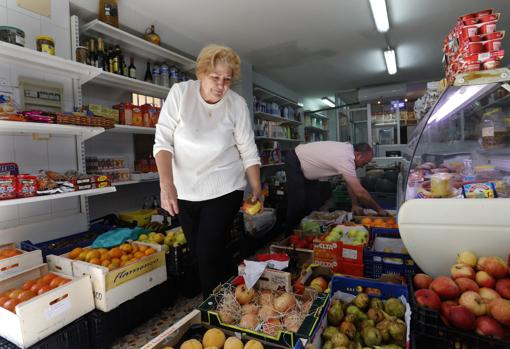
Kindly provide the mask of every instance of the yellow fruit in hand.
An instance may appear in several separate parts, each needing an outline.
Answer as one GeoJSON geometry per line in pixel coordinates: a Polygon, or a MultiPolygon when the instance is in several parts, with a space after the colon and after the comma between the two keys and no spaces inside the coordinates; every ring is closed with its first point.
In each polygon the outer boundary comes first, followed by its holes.
{"type": "Polygon", "coordinates": [[[202,342],[203,346],[207,348],[208,347],[216,347],[220,348],[223,347],[226,338],[224,333],[220,329],[214,328],[210,328],[212,329],[207,330],[203,337],[202,342]]]}

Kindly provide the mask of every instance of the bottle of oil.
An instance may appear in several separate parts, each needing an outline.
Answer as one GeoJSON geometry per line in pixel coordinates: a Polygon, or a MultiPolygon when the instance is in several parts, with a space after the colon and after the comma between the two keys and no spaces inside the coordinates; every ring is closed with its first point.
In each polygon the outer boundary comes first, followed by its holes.
{"type": "Polygon", "coordinates": [[[118,28],[119,24],[118,15],[118,0],[99,0],[99,20],[118,28]]]}

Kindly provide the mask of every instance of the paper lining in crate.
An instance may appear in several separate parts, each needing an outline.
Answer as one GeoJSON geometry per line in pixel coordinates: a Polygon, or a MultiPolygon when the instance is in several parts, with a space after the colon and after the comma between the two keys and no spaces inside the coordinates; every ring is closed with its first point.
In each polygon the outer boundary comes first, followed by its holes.
{"type": "MultiPolygon", "coordinates": [[[[29,347],[94,309],[94,303],[91,282],[89,277],[76,277],[55,273],[56,274],[72,280],[56,288],[50,290],[15,306],[15,313],[0,307],[0,336],[23,348],[29,347]]],[[[20,288],[26,281],[38,278],[48,273],[48,264],[42,264],[0,281],[0,293],[13,288],[20,288]]]]}
{"type": "Polygon", "coordinates": [[[59,256],[51,255],[47,256],[48,263],[51,269],[65,274],[74,276],[89,275],[92,281],[95,305],[97,309],[107,312],[115,308],[124,302],[167,280],[167,275],[165,259],[165,253],[162,249],[161,245],[138,242],[132,242],[133,244],[146,245],[154,248],[157,252],[148,256],[146,256],[135,262],[110,271],[108,268],[78,260],[69,259],[67,254],[59,256]]]}
{"type": "Polygon", "coordinates": [[[42,264],[43,262],[41,250],[29,251],[31,252],[24,251],[16,247],[15,243],[7,243],[9,244],[0,245],[0,256],[2,253],[2,251],[15,249],[19,254],[14,255],[11,257],[0,259],[0,281],[10,276],[21,272],[35,266],[42,264]]]}

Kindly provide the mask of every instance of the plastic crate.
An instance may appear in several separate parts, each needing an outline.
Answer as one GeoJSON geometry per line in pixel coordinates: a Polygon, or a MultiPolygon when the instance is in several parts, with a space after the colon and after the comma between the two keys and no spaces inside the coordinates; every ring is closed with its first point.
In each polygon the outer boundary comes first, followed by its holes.
{"type": "Polygon", "coordinates": [[[192,259],[192,256],[187,243],[176,247],[170,247],[169,252],[165,254],[166,260],[167,274],[173,276],[178,276],[183,274],[186,270],[186,266],[190,264],[192,259]]]}
{"type": "Polygon", "coordinates": [[[416,273],[420,272],[419,268],[413,260],[408,254],[394,253],[380,252],[372,251],[373,242],[376,237],[400,238],[399,229],[371,228],[370,242],[364,250],[364,276],[368,278],[378,279],[385,274],[394,274],[399,275],[405,278],[413,276],[416,273]],[[404,264],[396,264],[385,262],[383,258],[397,258],[402,260],[404,264]]]}
{"type": "Polygon", "coordinates": [[[51,254],[60,255],[70,252],[74,247],[85,247],[91,245],[94,240],[100,235],[112,229],[117,223],[115,215],[108,215],[92,222],[88,231],[67,236],[60,238],[38,243],[33,243],[29,240],[22,241],[20,244],[21,249],[26,251],[41,250],[44,261],[46,262],[46,256],[51,254]]]}
{"type": "Polygon", "coordinates": [[[410,298],[410,302],[412,310],[413,328],[416,338],[417,349],[428,348],[441,349],[458,348],[481,349],[506,349],[510,348],[510,343],[499,340],[477,335],[474,331],[465,331],[446,326],[441,319],[438,311],[433,310],[422,307],[417,304],[414,297],[414,289],[412,280],[409,276],[408,283],[410,298]]]}
{"type": "MultiPolygon", "coordinates": [[[[86,349],[93,348],[90,341],[89,328],[88,326],[87,315],[85,315],[71,323],[37,343],[29,347],[31,349],[53,349],[57,348],[62,349],[86,349]]],[[[0,349],[18,349],[19,347],[3,338],[0,336],[0,349]]]]}

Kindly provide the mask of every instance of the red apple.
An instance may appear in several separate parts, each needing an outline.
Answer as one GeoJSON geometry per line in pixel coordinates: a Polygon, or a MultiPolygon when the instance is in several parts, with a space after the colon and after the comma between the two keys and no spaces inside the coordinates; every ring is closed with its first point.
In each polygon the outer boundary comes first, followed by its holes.
{"type": "Polygon", "coordinates": [[[425,289],[429,288],[430,285],[433,280],[429,275],[422,273],[417,273],[413,278],[413,284],[416,289],[425,289]]]}
{"type": "Polygon", "coordinates": [[[475,280],[475,272],[473,268],[467,265],[463,264],[456,264],[451,267],[450,273],[451,271],[451,276],[454,280],[455,279],[462,277],[464,277],[475,280]]]}
{"type": "Polygon", "coordinates": [[[477,266],[477,270],[481,271],[485,271],[493,277],[497,279],[502,278],[506,276],[508,272],[508,264],[501,258],[497,256],[492,256],[490,257],[481,257],[478,261],[477,266]]]}
{"type": "Polygon", "coordinates": [[[450,318],[450,313],[451,307],[456,306],[458,306],[458,303],[455,301],[451,300],[447,300],[441,304],[441,315],[445,318],[442,320],[446,320],[447,324],[449,324],[450,318]]]}
{"type": "Polygon", "coordinates": [[[501,298],[500,294],[493,289],[491,288],[490,288],[483,287],[479,289],[479,293],[483,300],[488,304],[494,300],[494,299],[501,298]]]}
{"type": "Polygon", "coordinates": [[[461,293],[462,293],[469,290],[477,292],[479,291],[479,287],[477,283],[471,279],[469,278],[461,277],[454,280],[456,284],[457,284],[459,288],[461,293]]]}
{"type": "Polygon", "coordinates": [[[475,280],[480,287],[493,288],[495,287],[496,280],[488,273],[485,271],[478,271],[475,276],[475,280]]]}
{"type": "Polygon", "coordinates": [[[490,304],[490,313],[494,319],[496,319],[500,323],[506,326],[510,326],[510,301],[500,298],[493,300],[490,304]]]}
{"type": "Polygon", "coordinates": [[[505,331],[501,325],[497,321],[490,317],[485,315],[480,317],[476,319],[476,331],[479,335],[491,337],[499,339],[503,339],[506,335],[505,331]]]}
{"type": "Polygon", "coordinates": [[[479,294],[473,291],[466,291],[460,296],[459,300],[459,304],[465,307],[471,311],[475,316],[479,316],[487,314],[487,306],[479,294]]]}
{"type": "Polygon", "coordinates": [[[451,325],[457,328],[467,330],[472,330],[476,328],[476,318],[474,314],[469,310],[461,305],[456,306],[452,306],[450,309],[450,317],[449,322],[450,320],[451,325]]]}
{"type": "Polygon", "coordinates": [[[500,279],[497,281],[495,289],[503,298],[510,299],[510,278],[502,278],[504,279],[500,279]]]}
{"type": "Polygon", "coordinates": [[[477,257],[473,252],[469,251],[463,251],[458,254],[456,259],[456,263],[459,264],[464,264],[472,267],[473,268],[476,266],[477,262],[477,257]]]}
{"type": "Polygon", "coordinates": [[[319,292],[323,292],[328,288],[328,284],[327,280],[323,277],[322,276],[318,276],[311,281],[310,286],[315,289],[319,292]]]}
{"type": "Polygon", "coordinates": [[[429,288],[436,292],[439,296],[443,300],[456,298],[459,294],[459,288],[455,282],[451,278],[444,276],[440,276],[435,279],[431,283],[429,288]]]}
{"type": "Polygon", "coordinates": [[[415,298],[418,304],[426,308],[430,309],[439,310],[441,306],[441,301],[438,295],[433,291],[429,289],[421,289],[415,292],[415,298]]]}

